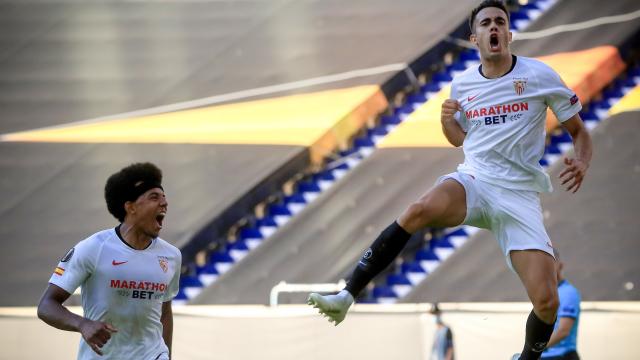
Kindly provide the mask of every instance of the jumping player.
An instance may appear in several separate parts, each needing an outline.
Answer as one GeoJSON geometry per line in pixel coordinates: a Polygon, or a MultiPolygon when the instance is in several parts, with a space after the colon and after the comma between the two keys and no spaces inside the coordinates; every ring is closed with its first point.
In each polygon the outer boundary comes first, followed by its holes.
{"type": "Polygon", "coordinates": [[[171,301],[178,291],[181,262],[181,253],[177,248],[158,237],[168,206],[162,184],[162,173],[155,165],[148,163],[137,163],[124,168],[110,177],[105,185],[105,198],[109,212],[120,221],[120,225],[111,229],[100,231],[80,242],[61,259],[38,306],[38,317],[48,324],[62,330],[79,332],[82,336],[77,359],[127,359],[166,360],[170,359],[173,325],[171,301]],[[83,318],[71,312],[63,304],[79,286],[82,291],[83,318]]]}
{"type": "Polygon", "coordinates": [[[562,81],[558,74],[545,64],[534,59],[512,55],[509,45],[513,36],[509,30],[509,15],[502,1],[488,0],[474,8],[468,21],[471,29],[470,41],[479,49],[481,65],[467,70],[453,80],[450,99],[443,101],[441,112],[441,122],[444,135],[453,146],[463,146],[465,160],[455,172],[441,177],[433,188],[407,208],[398,219],[385,229],[364,253],[344,290],[335,295],[310,294],[308,302],[337,325],[343,320],[354,299],[375,276],[387,267],[403,248],[413,233],[425,227],[451,227],[465,224],[491,230],[497,239],[509,267],[517,273],[533,305],[533,309],[527,319],[525,344],[521,355],[515,355],[514,359],[529,360],[539,358],[551,336],[558,306],[557,280],[552,245],[543,224],[540,193],[552,191],[550,179],[538,162],[544,154],[546,110],[550,108],[573,139],[575,156],[564,158],[565,169],[560,174],[561,183],[574,193],[580,188],[590,163],[592,152],[591,139],[579,115],[581,105],[577,97],[562,81]]]}

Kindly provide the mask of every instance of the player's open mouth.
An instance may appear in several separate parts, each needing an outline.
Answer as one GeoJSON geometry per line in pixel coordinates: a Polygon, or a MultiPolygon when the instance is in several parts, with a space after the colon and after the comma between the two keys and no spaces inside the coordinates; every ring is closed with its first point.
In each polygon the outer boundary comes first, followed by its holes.
{"type": "Polygon", "coordinates": [[[156,217],[156,221],[159,227],[162,228],[162,224],[165,216],[166,216],[166,213],[162,212],[164,213],[159,213],[156,217]]]}
{"type": "Polygon", "coordinates": [[[498,34],[494,33],[490,35],[490,50],[495,51],[499,50],[499,41],[498,34]]]}

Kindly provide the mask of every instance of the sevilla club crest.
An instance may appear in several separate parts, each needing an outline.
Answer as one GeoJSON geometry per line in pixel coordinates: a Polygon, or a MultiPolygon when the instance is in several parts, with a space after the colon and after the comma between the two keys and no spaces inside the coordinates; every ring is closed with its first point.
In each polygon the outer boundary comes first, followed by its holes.
{"type": "Polygon", "coordinates": [[[163,271],[163,272],[167,273],[168,269],[168,258],[162,256],[158,256],[159,265],[163,271]]]}
{"type": "Polygon", "coordinates": [[[521,95],[524,93],[526,86],[527,82],[527,78],[514,78],[513,81],[514,89],[517,95],[521,95]]]}

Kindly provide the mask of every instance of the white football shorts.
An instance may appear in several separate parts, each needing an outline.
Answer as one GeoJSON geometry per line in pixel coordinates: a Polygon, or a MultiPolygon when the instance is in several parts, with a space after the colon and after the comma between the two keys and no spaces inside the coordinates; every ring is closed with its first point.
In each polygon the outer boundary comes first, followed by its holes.
{"type": "Polygon", "coordinates": [[[515,273],[509,255],[512,250],[530,250],[535,249],[543,251],[554,257],[552,244],[543,224],[543,215],[538,192],[525,190],[514,190],[495,185],[479,180],[468,174],[459,172],[456,172],[439,177],[437,185],[447,179],[452,179],[458,182],[465,188],[466,196],[467,212],[463,224],[490,230],[494,234],[510,268],[515,273]]]}

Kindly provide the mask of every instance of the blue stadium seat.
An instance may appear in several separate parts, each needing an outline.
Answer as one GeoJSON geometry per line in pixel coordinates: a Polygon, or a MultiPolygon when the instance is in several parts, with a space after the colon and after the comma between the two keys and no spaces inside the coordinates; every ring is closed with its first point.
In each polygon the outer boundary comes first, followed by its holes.
{"type": "Polygon", "coordinates": [[[240,239],[239,239],[229,246],[229,249],[236,250],[241,250],[248,251],[249,249],[246,244],[244,240],[240,239]]]}
{"type": "Polygon", "coordinates": [[[452,65],[447,66],[447,72],[451,73],[453,71],[462,71],[466,70],[466,67],[463,61],[457,61],[451,64],[452,65]]]}
{"type": "Polygon", "coordinates": [[[435,253],[430,249],[420,249],[416,254],[416,255],[415,259],[419,261],[428,260],[433,260],[438,261],[439,259],[435,253]]]}
{"type": "MultiPolygon", "coordinates": [[[[257,219],[256,220],[256,227],[260,228],[261,227],[276,227],[278,226],[272,216],[264,216],[263,218],[257,219]]],[[[318,185],[314,183],[316,186],[318,185]]],[[[318,190],[319,192],[319,187],[318,190]]]]}
{"type": "Polygon", "coordinates": [[[611,108],[611,104],[609,103],[608,99],[604,98],[603,99],[591,103],[591,107],[595,110],[594,111],[597,109],[602,109],[607,110],[611,108]]]}
{"type": "Polygon", "coordinates": [[[400,273],[401,274],[389,274],[387,277],[387,283],[389,286],[396,285],[411,285],[411,283],[404,274],[400,273]]]}
{"type": "Polygon", "coordinates": [[[178,293],[173,300],[177,300],[183,302],[181,301],[185,301],[189,300],[185,293],[183,288],[181,286],[178,293]]]}
{"type": "Polygon", "coordinates": [[[368,130],[370,136],[384,136],[388,134],[388,131],[385,126],[377,126],[373,128],[368,130]]]}
{"type": "Polygon", "coordinates": [[[553,144],[549,144],[545,149],[545,154],[551,154],[558,155],[562,153],[557,145],[553,144]]]}
{"type": "Polygon", "coordinates": [[[376,299],[383,298],[397,298],[397,296],[393,290],[388,286],[376,286],[373,290],[373,295],[376,299]]]}
{"type": "Polygon", "coordinates": [[[412,104],[419,103],[421,104],[427,101],[427,100],[426,96],[422,93],[413,93],[407,97],[407,102],[412,104]]]}
{"type": "Polygon", "coordinates": [[[424,93],[432,92],[436,92],[440,91],[441,87],[440,86],[437,82],[430,82],[421,86],[420,91],[424,93]]]}
{"type": "Polygon", "coordinates": [[[200,281],[197,276],[193,276],[187,275],[185,276],[181,276],[180,281],[180,286],[181,288],[190,287],[202,287],[203,285],[200,281]]]}
{"type": "Polygon", "coordinates": [[[589,108],[587,110],[583,109],[580,113],[581,118],[584,120],[598,120],[598,118],[596,114],[593,111],[590,105],[589,108]]]}
{"type": "Polygon", "coordinates": [[[196,270],[196,274],[199,275],[206,274],[215,275],[219,274],[213,263],[209,263],[205,265],[197,267],[196,270]]]}
{"type": "Polygon", "coordinates": [[[441,71],[439,72],[434,74],[432,78],[432,81],[435,82],[451,82],[453,79],[451,75],[447,72],[445,71],[441,71]]]}
{"type": "Polygon", "coordinates": [[[313,179],[314,181],[327,180],[332,181],[330,180],[335,180],[335,176],[333,175],[331,171],[323,170],[325,171],[322,171],[313,175],[313,179]]]}
{"type": "Polygon", "coordinates": [[[354,147],[358,148],[365,147],[375,147],[375,145],[372,139],[368,137],[359,137],[361,138],[356,138],[354,142],[354,147]]]}
{"type": "Polygon", "coordinates": [[[222,274],[229,270],[233,265],[235,261],[231,255],[230,255],[228,250],[226,251],[214,252],[210,254],[209,258],[211,263],[213,263],[219,273],[222,274]]]}
{"type": "Polygon", "coordinates": [[[220,274],[213,263],[209,263],[204,266],[198,267],[196,269],[196,275],[204,287],[208,286],[216,280],[220,274]]]}
{"type": "Polygon", "coordinates": [[[316,183],[312,181],[304,181],[299,183],[298,184],[298,191],[301,192],[320,192],[321,190],[317,183],[316,183]]]}
{"type": "Polygon", "coordinates": [[[603,96],[606,98],[620,98],[624,96],[619,86],[615,86],[611,88],[605,91],[604,90],[603,96]]]}
{"type": "Polygon", "coordinates": [[[252,249],[258,246],[264,238],[263,234],[259,230],[258,228],[252,227],[246,227],[241,229],[238,237],[238,241],[242,241],[251,249],[252,249]]]}
{"type": "Polygon", "coordinates": [[[397,114],[395,115],[406,115],[411,113],[414,111],[413,104],[409,103],[406,103],[397,108],[393,111],[397,114]]]}
{"type": "Polygon", "coordinates": [[[402,273],[406,274],[411,272],[416,273],[426,273],[426,271],[416,262],[403,262],[401,265],[401,269],[402,273]]]}
{"type": "Polygon", "coordinates": [[[460,53],[460,60],[464,62],[469,61],[478,61],[480,60],[479,55],[477,50],[470,49],[460,53]]]}
{"type": "Polygon", "coordinates": [[[244,240],[240,239],[239,239],[229,246],[228,254],[234,261],[235,262],[240,261],[243,257],[247,255],[250,250],[250,248],[244,240]]]}
{"type": "Polygon", "coordinates": [[[233,263],[233,258],[225,251],[215,251],[217,252],[212,252],[209,256],[209,258],[211,263],[233,263]]]}
{"type": "Polygon", "coordinates": [[[522,9],[521,7],[521,9],[517,11],[513,11],[509,16],[511,22],[518,20],[529,20],[529,16],[525,10],[528,10],[526,9],[522,9]]]}
{"type": "Polygon", "coordinates": [[[530,20],[529,15],[528,15],[526,10],[521,10],[510,13],[510,28],[513,30],[517,30],[516,23],[516,22],[524,20],[530,20]]]}
{"type": "Polygon", "coordinates": [[[454,231],[447,233],[447,236],[469,236],[469,235],[462,226],[454,231]]]}
{"type": "Polygon", "coordinates": [[[401,274],[389,274],[387,277],[387,283],[398,297],[403,297],[411,291],[413,284],[409,280],[404,274],[400,273],[401,274]]]}
{"type": "Polygon", "coordinates": [[[401,123],[402,121],[395,115],[385,115],[381,117],[380,122],[381,124],[386,125],[396,125],[401,123]]]}
{"type": "Polygon", "coordinates": [[[537,5],[535,1],[533,1],[521,6],[520,7],[521,10],[539,10],[539,6],[537,5]]]}
{"type": "Polygon", "coordinates": [[[269,214],[274,216],[281,215],[286,215],[291,216],[292,214],[290,210],[284,205],[278,204],[270,204],[268,208],[269,214]]]}
{"type": "Polygon", "coordinates": [[[245,227],[240,230],[239,237],[240,238],[244,240],[249,239],[253,239],[257,238],[259,239],[263,238],[262,234],[260,232],[257,228],[251,227],[245,227]]]}
{"type": "Polygon", "coordinates": [[[561,131],[561,132],[556,133],[551,136],[551,143],[554,144],[570,142],[572,142],[572,139],[569,133],[565,131],[561,131]]]}
{"type": "Polygon", "coordinates": [[[331,168],[331,170],[349,170],[349,166],[345,163],[340,163],[340,164],[336,166],[331,168]]]}
{"type": "MultiPolygon", "coordinates": [[[[347,149],[339,152],[339,156],[342,157],[346,157],[354,154],[357,153],[357,149],[352,147],[352,148],[347,149]]],[[[348,166],[345,168],[348,169],[348,166]]]]}

